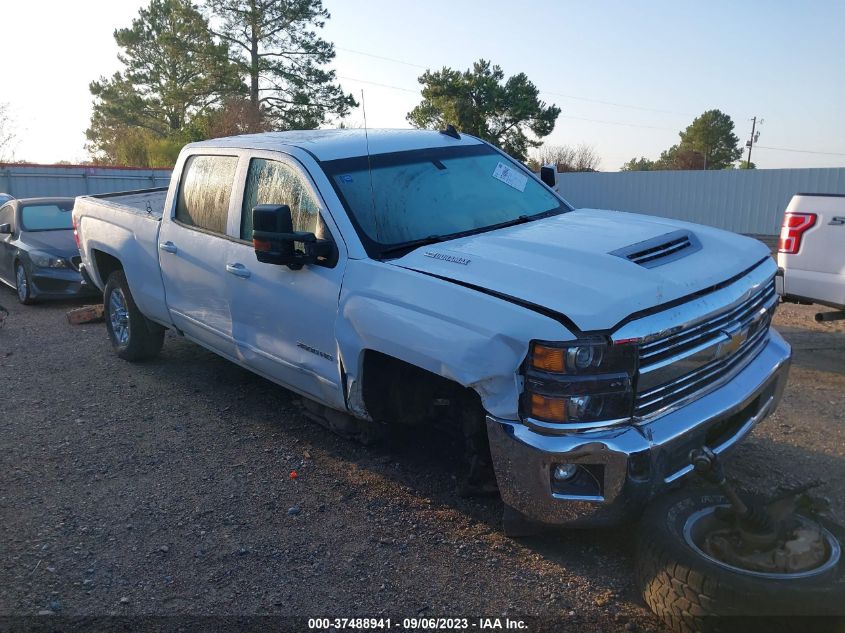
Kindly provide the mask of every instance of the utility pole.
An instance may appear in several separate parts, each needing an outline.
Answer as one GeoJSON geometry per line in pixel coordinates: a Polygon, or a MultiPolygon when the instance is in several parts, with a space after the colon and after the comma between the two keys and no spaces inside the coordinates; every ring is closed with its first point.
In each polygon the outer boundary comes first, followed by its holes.
{"type": "MultiPolygon", "coordinates": [[[[755,133],[757,121],[757,117],[756,116],[751,119],[752,121],[752,129],[750,139],[745,143],[748,148],[747,167],[750,168],[751,164],[751,156],[753,145],[758,140],[759,136],[759,132],[755,133]]],[[[763,122],[763,118],[760,121],[761,125],[763,122]]]]}

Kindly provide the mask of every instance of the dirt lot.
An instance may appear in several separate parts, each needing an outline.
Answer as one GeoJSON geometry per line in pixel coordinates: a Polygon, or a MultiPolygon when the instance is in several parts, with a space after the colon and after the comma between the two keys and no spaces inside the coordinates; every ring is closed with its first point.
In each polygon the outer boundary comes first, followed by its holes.
{"type": "MultiPolygon", "coordinates": [[[[500,501],[457,499],[453,493],[458,465],[428,437],[405,438],[371,450],[342,440],[306,420],[294,395],[171,334],[159,360],[131,366],[112,355],[103,325],[69,326],[63,317],[68,304],[19,307],[11,291],[1,289],[0,300],[12,312],[0,334],[0,566],[0,615],[129,616],[144,615],[453,616],[537,615],[556,630],[661,630],[632,587],[631,529],[560,533],[513,542],[499,533],[500,501]]],[[[730,469],[748,489],[769,490],[780,484],[819,478],[841,522],[845,511],[845,323],[815,324],[815,307],[782,306],[775,322],[795,347],[795,361],[784,403],[741,448],[730,469]]]]}

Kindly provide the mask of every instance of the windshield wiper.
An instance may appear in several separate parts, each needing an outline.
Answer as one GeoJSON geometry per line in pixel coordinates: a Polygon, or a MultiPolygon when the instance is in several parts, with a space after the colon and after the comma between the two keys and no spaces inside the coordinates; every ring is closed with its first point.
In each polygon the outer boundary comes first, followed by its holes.
{"type": "Polygon", "coordinates": [[[409,251],[422,246],[438,243],[450,238],[450,236],[443,236],[431,235],[427,237],[398,244],[384,248],[379,251],[379,256],[382,257],[385,255],[402,251],[409,251]]]}
{"type": "Polygon", "coordinates": [[[500,223],[459,232],[439,236],[435,235],[390,246],[379,251],[379,256],[382,257],[387,254],[413,250],[418,247],[455,239],[526,223],[553,215],[558,214],[558,209],[552,210],[532,215],[521,215],[514,219],[500,223]]]}

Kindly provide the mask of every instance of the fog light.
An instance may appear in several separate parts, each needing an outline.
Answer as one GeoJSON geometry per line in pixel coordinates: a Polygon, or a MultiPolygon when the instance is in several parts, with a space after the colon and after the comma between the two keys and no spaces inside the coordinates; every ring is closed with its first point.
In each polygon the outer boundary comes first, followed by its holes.
{"type": "Polygon", "coordinates": [[[556,481],[561,482],[570,480],[578,473],[578,466],[575,464],[559,464],[554,468],[553,477],[556,481]]]}

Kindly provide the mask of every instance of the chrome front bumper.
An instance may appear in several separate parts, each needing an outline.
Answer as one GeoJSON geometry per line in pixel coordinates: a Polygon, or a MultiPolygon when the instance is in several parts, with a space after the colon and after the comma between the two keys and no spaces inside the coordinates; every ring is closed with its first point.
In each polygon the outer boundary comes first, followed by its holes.
{"type": "Polygon", "coordinates": [[[533,520],[548,524],[575,526],[596,526],[616,524],[636,514],[653,496],[691,472],[688,455],[691,449],[706,445],[719,454],[726,454],[778,405],[787,381],[791,355],[790,345],[772,328],[767,344],[749,363],[726,384],[679,409],[640,424],[619,426],[602,430],[576,432],[566,435],[545,435],[532,430],[521,423],[487,416],[488,437],[500,492],[505,502],[533,520]],[[601,494],[586,496],[556,494],[552,488],[551,472],[556,464],[572,463],[589,466],[592,473],[601,473],[601,494]]]}

